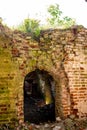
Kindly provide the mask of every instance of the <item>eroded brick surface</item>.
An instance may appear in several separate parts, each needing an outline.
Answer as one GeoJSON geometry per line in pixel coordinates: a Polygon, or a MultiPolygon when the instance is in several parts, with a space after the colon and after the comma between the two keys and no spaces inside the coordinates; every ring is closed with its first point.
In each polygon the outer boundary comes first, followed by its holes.
{"type": "Polygon", "coordinates": [[[73,114],[81,118],[82,116],[87,117],[87,109],[86,111],[87,105],[87,30],[83,27],[77,26],[76,30],[77,30],[75,34],[73,29],[74,28],[72,28],[65,30],[57,30],[59,29],[42,31],[40,35],[39,41],[36,41],[31,38],[31,36],[26,35],[16,31],[14,32],[8,29],[1,29],[0,34],[0,123],[5,122],[10,122],[16,120],[24,121],[23,120],[24,116],[23,111],[23,85],[25,76],[30,72],[31,72],[37,68],[42,70],[42,69],[50,73],[50,74],[54,79],[56,83],[56,91],[55,102],[56,106],[55,108],[56,112],[56,116],[65,117],[68,115],[73,114]]]}

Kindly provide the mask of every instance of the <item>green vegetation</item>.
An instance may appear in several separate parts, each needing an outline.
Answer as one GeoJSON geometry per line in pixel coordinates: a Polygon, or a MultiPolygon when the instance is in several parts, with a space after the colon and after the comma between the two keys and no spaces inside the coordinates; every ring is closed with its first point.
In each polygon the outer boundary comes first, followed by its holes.
{"type": "Polygon", "coordinates": [[[50,18],[49,16],[48,21],[49,26],[57,28],[57,27],[62,28],[69,28],[71,26],[76,24],[75,20],[71,18],[67,17],[69,16],[64,16],[63,18],[62,14],[63,14],[61,10],[60,12],[59,5],[57,4],[55,5],[50,5],[48,9],[48,13],[50,14],[50,18]]]}
{"type": "Polygon", "coordinates": [[[38,36],[40,32],[40,23],[39,25],[40,21],[39,20],[27,18],[28,19],[24,19],[24,20],[21,24],[17,26],[17,29],[23,32],[26,32],[32,34],[32,36],[38,36]]]}
{"type": "Polygon", "coordinates": [[[2,21],[2,17],[0,17],[0,23],[2,23],[3,19],[2,21]]]}
{"type": "Polygon", "coordinates": [[[47,11],[50,15],[51,16],[47,18],[47,25],[43,25],[43,28],[40,24],[40,21],[35,19],[28,18],[24,19],[24,20],[21,24],[17,26],[17,30],[19,30],[23,32],[26,32],[32,34],[33,37],[38,37],[40,33],[41,28],[42,29],[48,28],[52,27],[50,28],[68,28],[73,25],[75,25],[75,23],[76,23],[74,19],[67,17],[69,16],[62,17],[62,11],[60,11],[59,6],[58,4],[54,5],[50,5],[47,11]]]}

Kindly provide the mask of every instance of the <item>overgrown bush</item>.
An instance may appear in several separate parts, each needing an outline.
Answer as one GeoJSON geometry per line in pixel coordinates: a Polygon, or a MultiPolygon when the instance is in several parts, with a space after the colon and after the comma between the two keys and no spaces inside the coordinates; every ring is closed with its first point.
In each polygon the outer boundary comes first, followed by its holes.
{"type": "Polygon", "coordinates": [[[17,29],[17,30],[27,33],[31,34],[33,37],[38,37],[40,33],[40,24],[39,26],[40,21],[39,20],[27,18],[28,19],[24,19],[24,20],[21,24],[16,27],[17,29]]]}

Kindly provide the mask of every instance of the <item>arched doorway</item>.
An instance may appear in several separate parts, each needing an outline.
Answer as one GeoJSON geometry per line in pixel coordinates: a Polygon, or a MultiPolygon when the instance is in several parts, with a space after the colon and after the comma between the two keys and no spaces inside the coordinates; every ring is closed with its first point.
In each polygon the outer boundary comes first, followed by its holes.
{"type": "Polygon", "coordinates": [[[24,83],[24,121],[28,121],[32,123],[37,123],[51,121],[55,121],[55,83],[52,76],[47,73],[49,72],[42,70],[36,69],[36,70],[31,72],[25,76],[24,83]]]}

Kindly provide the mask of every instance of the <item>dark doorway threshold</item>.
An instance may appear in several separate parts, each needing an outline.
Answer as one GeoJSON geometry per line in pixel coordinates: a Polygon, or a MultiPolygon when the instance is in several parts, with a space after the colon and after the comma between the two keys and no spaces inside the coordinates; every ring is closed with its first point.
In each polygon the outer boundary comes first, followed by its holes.
{"type": "Polygon", "coordinates": [[[37,124],[46,122],[50,121],[51,122],[55,121],[55,84],[53,79],[52,76],[49,75],[48,72],[47,72],[43,70],[36,69],[36,70],[26,75],[24,82],[24,119],[25,123],[27,121],[31,123],[35,123],[37,124]]]}

